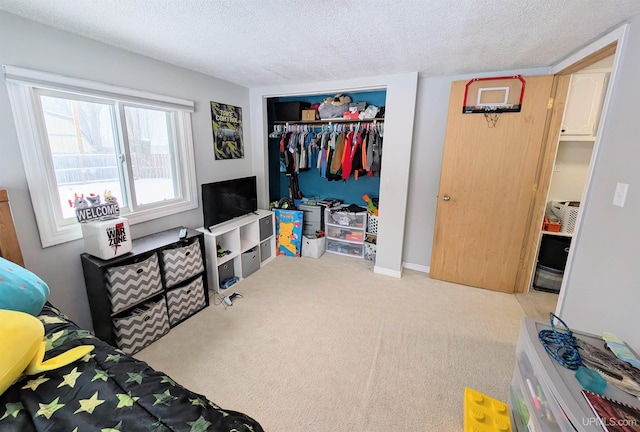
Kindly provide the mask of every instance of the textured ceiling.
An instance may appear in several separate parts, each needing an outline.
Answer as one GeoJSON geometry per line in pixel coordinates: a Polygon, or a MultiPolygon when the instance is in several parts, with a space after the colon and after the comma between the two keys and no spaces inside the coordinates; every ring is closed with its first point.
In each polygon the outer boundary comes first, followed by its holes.
{"type": "Polygon", "coordinates": [[[394,1],[316,0],[256,0],[252,1],[230,0],[0,0],[1,10],[134,52],[250,87],[312,82],[417,71],[424,77],[507,70],[551,65],[640,12],[640,0],[398,0],[394,1]]]}

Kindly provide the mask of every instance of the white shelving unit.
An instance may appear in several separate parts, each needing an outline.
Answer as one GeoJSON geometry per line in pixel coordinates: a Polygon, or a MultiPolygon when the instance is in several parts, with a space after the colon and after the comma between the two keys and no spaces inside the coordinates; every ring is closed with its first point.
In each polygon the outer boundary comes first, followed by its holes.
{"type": "Polygon", "coordinates": [[[209,289],[221,294],[226,290],[220,286],[229,277],[236,276],[241,280],[272,260],[275,256],[275,217],[273,212],[266,210],[257,210],[256,214],[249,214],[212,227],[210,231],[203,227],[196,229],[204,234],[209,289]],[[217,253],[218,247],[231,253],[219,257],[217,253]]]}

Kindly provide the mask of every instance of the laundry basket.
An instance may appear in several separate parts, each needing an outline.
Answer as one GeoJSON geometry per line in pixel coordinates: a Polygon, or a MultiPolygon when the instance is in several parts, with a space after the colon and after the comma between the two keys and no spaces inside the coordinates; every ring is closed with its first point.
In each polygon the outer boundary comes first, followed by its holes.
{"type": "Polygon", "coordinates": [[[377,234],[378,228],[378,216],[374,215],[375,214],[368,213],[367,222],[367,232],[373,234],[377,234]]]}
{"type": "Polygon", "coordinates": [[[575,228],[576,223],[579,210],[579,202],[563,202],[553,201],[551,204],[551,209],[552,213],[560,219],[561,225],[561,233],[573,233],[575,228]]]}

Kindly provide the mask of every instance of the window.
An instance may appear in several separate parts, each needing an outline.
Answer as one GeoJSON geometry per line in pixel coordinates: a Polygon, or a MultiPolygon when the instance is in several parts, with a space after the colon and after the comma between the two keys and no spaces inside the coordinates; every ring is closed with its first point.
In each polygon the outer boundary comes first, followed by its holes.
{"type": "Polygon", "coordinates": [[[106,192],[118,198],[121,214],[133,224],[196,208],[197,199],[190,114],[193,110],[193,102],[86,81],[8,66],[4,66],[5,74],[31,196],[43,247],[81,238],[81,232],[72,203],[76,195],[100,195],[103,199],[106,192]]]}

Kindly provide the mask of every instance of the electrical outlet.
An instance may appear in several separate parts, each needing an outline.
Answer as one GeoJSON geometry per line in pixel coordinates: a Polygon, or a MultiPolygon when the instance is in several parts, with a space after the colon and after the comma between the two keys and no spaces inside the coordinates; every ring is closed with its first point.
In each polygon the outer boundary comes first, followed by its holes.
{"type": "Polygon", "coordinates": [[[561,170],[561,164],[558,162],[557,161],[554,165],[554,167],[553,171],[556,172],[560,172],[561,170]]]}
{"type": "Polygon", "coordinates": [[[613,201],[613,205],[619,206],[620,207],[624,207],[624,205],[629,185],[624,183],[617,183],[616,189],[614,195],[613,201]]]}

